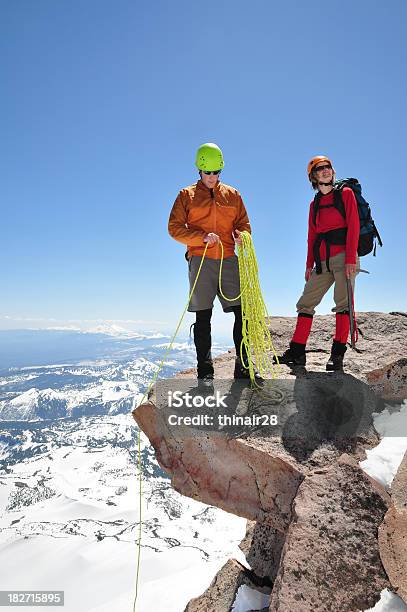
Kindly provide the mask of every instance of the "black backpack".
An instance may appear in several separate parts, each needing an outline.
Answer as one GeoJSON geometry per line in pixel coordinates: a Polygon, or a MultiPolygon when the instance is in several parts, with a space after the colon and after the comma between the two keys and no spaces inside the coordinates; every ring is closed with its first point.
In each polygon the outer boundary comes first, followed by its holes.
{"type": "MultiPolygon", "coordinates": [[[[356,178],[346,178],[335,182],[334,187],[334,206],[346,220],[346,215],[342,195],[342,188],[349,187],[354,193],[358,207],[359,218],[360,222],[360,233],[358,245],[358,255],[363,256],[373,252],[374,257],[376,254],[376,238],[381,248],[383,245],[382,241],[371,214],[371,210],[369,205],[362,195],[362,188],[359,182],[356,178]]],[[[313,208],[313,220],[315,224],[319,206],[319,202],[322,196],[320,192],[315,196],[313,208]]],[[[331,244],[335,244],[335,240],[331,240],[331,244]]],[[[335,232],[340,230],[332,230],[335,232]]],[[[344,236],[345,240],[346,243],[346,236],[344,236]]]]}

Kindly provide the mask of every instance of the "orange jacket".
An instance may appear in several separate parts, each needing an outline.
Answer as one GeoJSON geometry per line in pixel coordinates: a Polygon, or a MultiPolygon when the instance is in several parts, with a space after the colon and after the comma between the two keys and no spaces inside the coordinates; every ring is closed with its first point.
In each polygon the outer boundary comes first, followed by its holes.
{"type": "MultiPolygon", "coordinates": [[[[242,198],[237,190],[218,181],[213,189],[207,188],[199,179],[198,182],[180,191],[171,210],[168,227],[169,234],[176,240],[188,246],[188,258],[194,255],[202,256],[206,245],[203,239],[206,234],[213,232],[219,236],[224,248],[224,257],[232,257],[235,252],[235,244],[232,234],[233,230],[245,231],[251,231],[248,216],[242,198]]],[[[208,246],[206,257],[214,259],[221,259],[221,246],[217,243],[208,246]]]]}

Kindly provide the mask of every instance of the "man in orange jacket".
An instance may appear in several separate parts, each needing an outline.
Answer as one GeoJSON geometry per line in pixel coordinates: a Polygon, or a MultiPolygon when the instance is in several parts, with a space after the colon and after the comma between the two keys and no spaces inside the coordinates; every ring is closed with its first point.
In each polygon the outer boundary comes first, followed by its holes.
{"type": "Polygon", "coordinates": [[[238,259],[235,253],[235,244],[240,244],[239,232],[250,231],[250,223],[242,198],[237,190],[220,182],[219,177],[224,165],[223,155],[219,147],[213,143],[205,143],[199,147],[196,157],[196,165],[199,171],[200,178],[196,183],[185,188],[180,191],[171,210],[168,227],[169,234],[176,240],[188,246],[186,257],[188,261],[190,290],[192,289],[206,245],[208,246],[202,268],[188,308],[188,312],[195,312],[194,336],[197,358],[197,374],[199,379],[210,381],[214,378],[214,372],[211,353],[211,319],[214,300],[217,295],[225,312],[234,312],[235,318],[233,332],[236,355],[234,378],[249,378],[249,371],[241,365],[240,350],[242,339],[242,315],[240,298],[229,302],[223,298],[219,290],[219,270],[222,254],[220,240],[223,246],[222,292],[228,298],[240,295],[238,259]]]}

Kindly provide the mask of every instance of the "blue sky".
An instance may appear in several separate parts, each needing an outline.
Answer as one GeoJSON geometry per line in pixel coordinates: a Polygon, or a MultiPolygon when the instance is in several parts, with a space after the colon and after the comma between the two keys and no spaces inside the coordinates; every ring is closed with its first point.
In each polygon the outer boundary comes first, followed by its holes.
{"type": "MultiPolygon", "coordinates": [[[[376,257],[368,256],[362,263],[372,273],[359,278],[355,304],[359,310],[406,310],[405,249],[407,217],[404,181],[406,160],[406,1],[333,1],[321,3],[228,0],[197,3],[189,1],[69,0],[2,2],[0,24],[0,70],[2,93],[0,100],[0,183],[2,276],[1,283],[0,328],[88,325],[100,320],[117,321],[137,329],[174,328],[188,295],[183,246],[168,237],[167,217],[179,189],[196,181],[194,158],[197,145],[210,140],[221,145],[226,160],[223,181],[240,189],[251,220],[264,295],[271,314],[292,314],[303,285],[308,207],[313,195],[306,177],[306,163],[314,154],[326,154],[333,158],[338,175],[359,177],[385,244],[376,257]]],[[[218,330],[231,327],[231,316],[216,316],[218,330]]],[[[330,312],[332,294],[320,306],[319,313],[330,312]]]]}

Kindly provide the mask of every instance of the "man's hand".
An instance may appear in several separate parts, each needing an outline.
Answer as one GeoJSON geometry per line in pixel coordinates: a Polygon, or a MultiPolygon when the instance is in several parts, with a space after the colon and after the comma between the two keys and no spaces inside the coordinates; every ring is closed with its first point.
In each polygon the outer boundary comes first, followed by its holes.
{"type": "Polygon", "coordinates": [[[240,231],[236,229],[233,233],[232,231],[232,235],[236,244],[239,246],[243,245],[242,244],[242,240],[240,236],[241,232],[240,231]]]}
{"type": "Polygon", "coordinates": [[[306,268],[305,275],[305,280],[307,283],[312,273],[313,268],[306,268]]]}
{"type": "Polygon", "coordinates": [[[345,273],[347,278],[349,278],[356,275],[356,264],[345,264],[345,273]]]}
{"type": "Polygon", "coordinates": [[[209,243],[207,244],[212,245],[218,242],[219,242],[220,239],[218,235],[214,233],[210,233],[206,234],[203,240],[203,241],[209,243]]]}

